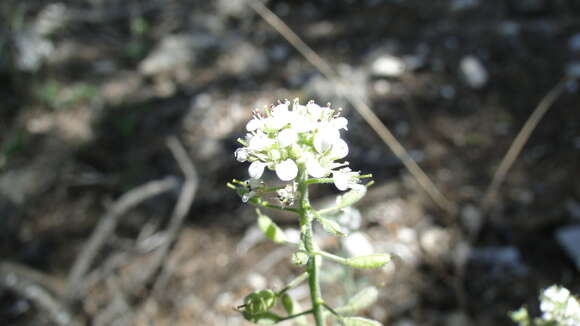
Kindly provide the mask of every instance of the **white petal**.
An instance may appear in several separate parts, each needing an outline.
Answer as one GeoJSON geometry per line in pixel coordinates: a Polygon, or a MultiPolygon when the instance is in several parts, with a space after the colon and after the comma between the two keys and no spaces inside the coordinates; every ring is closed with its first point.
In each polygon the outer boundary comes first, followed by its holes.
{"type": "Polygon", "coordinates": [[[284,129],[278,134],[277,139],[281,147],[287,147],[291,145],[297,141],[297,134],[294,130],[290,129],[284,129]]]}
{"type": "Polygon", "coordinates": [[[241,147],[241,148],[236,149],[235,154],[236,159],[240,162],[244,162],[246,161],[248,156],[248,152],[246,148],[245,147],[241,147]]]}
{"type": "Polygon", "coordinates": [[[263,120],[255,118],[254,118],[248,122],[246,126],[246,130],[251,132],[259,129],[263,126],[263,120]]]}
{"type": "Polygon", "coordinates": [[[272,109],[272,115],[275,116],[284,116],[289,112],[288,109],[289,103],[287,100],[287,102],[280,104],[276,106],[272,109]]]}
{"type": "Polygon", "coordinates": [[[266,165],[265,163],[257,161],[254,161],[249,167],[249,174],[251,178],[255,179],[259,179],[263,175],[264,169],[266,165]]]}
{"type": "Polygon", "coordinates": [[[276,131],[281,129],[287,125],[290,122],[287,116],[274,116],[267,118],[265,121],[265,127],[269,130],[271,130],[276,131]]]}
{"type": "Polygon", "coordinates": [[[302,133],[311,131],[315,129],[316,125],[310,118],[304,115],[295,114],[290,121],[292,129],[299,133],[302,133]]]}
{"type": "Polygon", "coordinates": [[[320,119],[321,117],[322,112],[322,108],[318,105],[313,102],[309,102],[306,106],[307,109],[309,114],[315,119],[320,119]]]}
{"type": "Polygon", "coordinates": [[[330,157],[336,159],[341,159],[347,156],[349,152],[348,144],[343,140],[338,138],[332,146],[332,151],[331,149],[330,157]]]}
{"type": "Polygon", "coordinates": [[[339,172],[334,172],[333,175],[334,183],[338,190],[344,191],[348,189],[349,187],[349,176],[347,173],[339,172]]]}
{"type": "Polygon", "coordinates": [[[309,175],[315,178],[318,178],[323,177],[328,174],[328,171],[320,164],[318,160],[314,159],[308,159],[306,163],[306,168],[309,175]]]}
{"type": "Polygon", "coordinates": [[[348,121],[346,118],[342,117],[339,117],[332,120],[332,126],[338,130],[343,129],[348,130],[347,125],[348,125],[348,121]]]}
{"type": "Polygon", "coordinates": [[[276,165],[275,171],[280,180],[284,181],[288,181],[292,180],[296,177],[298,172],[298,168],[296,164],[293,160],[289,159],[286,160],[276,165]]]}
{"type": "Polygon", "coordinates": [[[262,134],[259,130],[258,134],[255,135],[250,138],[248,148],[251,150],[260,151],[271,145],[272,145],[273,141],[267,137],[263,132],[262,134]]]}
{"type": "Polygon", "coordinates": [[[317,152],[323,153],[329,150],[332,146],[340,137],[338,130],[331,128],[323,128],[315,135],[314,139],[313,144],[317,152]]]}

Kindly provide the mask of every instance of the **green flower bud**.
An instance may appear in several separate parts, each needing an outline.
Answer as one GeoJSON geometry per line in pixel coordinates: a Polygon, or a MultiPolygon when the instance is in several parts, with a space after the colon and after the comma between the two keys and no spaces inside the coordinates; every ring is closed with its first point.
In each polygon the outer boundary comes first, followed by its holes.
{"type": "Polygon", "coordinates": [[[349,258],[345,260],[344,264],[345,264],[354,268],[366,269],[370,269],[379,268],[385,265],[391,261],[391,256],[387,254],[371,254],[373,255],[368,255],[349,258]]]}
{"type": "Polygon", "coordinates": [[[263,290],[256,292],[252,293],[245,297],[244,302],[244,312],[246,312],[251,316],[267,312],[275,305],[277,298],[276,294],[271,290],[263,290]]]}

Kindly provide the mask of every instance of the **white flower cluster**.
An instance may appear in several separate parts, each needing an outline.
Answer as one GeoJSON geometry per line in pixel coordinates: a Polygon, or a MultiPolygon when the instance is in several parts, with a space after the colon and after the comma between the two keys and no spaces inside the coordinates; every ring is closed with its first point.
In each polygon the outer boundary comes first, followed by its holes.
{"type": "Polygon", "coordinates": [[[291,104],[287,100],[277,105],[267,108],[261,112],[255,109],[252,119],[247,123],[246,128],[248,132],[245,139],[238,139],[243,146],[235,151],[235,156],[239,162],[250,161],[249,174],[252,179],[261,179],[265,168],[275,171],[279,179],[283,181],[291,181],[297,177],[299,166],[304,167],[311,177],[320,178],[331,175],[337,188],[345,191],[358,182],[359,173],[349,170],[347,162],[338,163],[334,161],[345,158],[349,151],[347,143],[340,136],[340,130],[347,130],[348,119],[340,116],[340,111],[333,110],[328,106],[322,107],[311,101],[302,106],[297,99],[291,104]]]}
{"type": "Polygon", "coordinates": [[[549,321],[554,321],[558,322],[558,325],[567,326],[576,326],[580,325],[580,305],[578,299],[571,295],[570,291],[565,288],[554,285],[546,289],[545,289],[541,296],[541,301],[540,308],[542,312],[542,319],[549,321]]]}

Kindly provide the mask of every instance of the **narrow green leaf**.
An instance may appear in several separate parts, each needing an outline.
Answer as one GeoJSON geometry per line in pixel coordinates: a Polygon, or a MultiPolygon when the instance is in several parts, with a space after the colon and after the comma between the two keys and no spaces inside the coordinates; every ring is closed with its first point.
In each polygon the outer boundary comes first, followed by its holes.
{"type": "Polygon", "coordinates": [[[354,268],[366,269],[370,269],[379,268],[385,265],[391,261],[391,256],[387,254],[371,254],[373,255],[368,255],[349,258],[345,259],[345,264],[354,268]]]}
{"type": "Polygon", "coordinates": [[[323,227],[325,231],[333,235],[338,236],[344,237],[348,234],[345,234],[342,230],[341,226],[335,221],[330,219],[324,218],[320,216],[317,216],[317,220],[320,222],[323,227]]]}
{"type": "Polygon", "coordinates": [[[258,218],[258,226],[265,236],[271,240],[276,243],[286,243],[287,239],[282,229],[275,224],[268,216],[262,214],[260,210],[257,208],[258,218]]]}
{"type": "Polygon", "coordinates": [[[342,322],[344,326],[383,326],[383,324],[375,320],[365,318],[361,317],[346,317],[342,319],[342,322]]]}
{"type": "Polygon", "coordinates": [[[335,309],[336,312],[343,315],[351,315],[368,308],[375,303],[378,298],[378,291],[375,287],[371,286],[360,291],[348,300],[348,302],[343,306],[335,309]]]}

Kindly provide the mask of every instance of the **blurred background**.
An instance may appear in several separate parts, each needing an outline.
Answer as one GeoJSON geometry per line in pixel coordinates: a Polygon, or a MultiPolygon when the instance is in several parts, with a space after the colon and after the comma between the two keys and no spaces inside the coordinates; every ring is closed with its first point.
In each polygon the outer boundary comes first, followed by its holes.
{"type": "MultiPolygon", "coordinates": [[[[341,241],[320,234],[319,242],[328,250],[349,255],[368,251],[392,253],[396,258],[393,266],[377,271],[351,273],[331,264],[325,265],[324,290],[331,303],[338,304],[366,284],[380,287],[380,301],[363,314],[391,325],[513,325],[506,313],[526,304],[537,315],[539,290],[556,283],[580,293],[580,114],[577,78],[580,74],[580,2],[573,0],[359,0],[268,1],[264,3],[351,84],[348,91],[365,101],[457,210],[450,213],[439,208],[339,91],[244,0],[112,0],[36,1],[2,0],[0,12],[0,325],[248,325],[234,309],[248,292],[264,288],[280,288],[302,270],[290,264],[290,250],[267,242],[255,226],[255,212],[224,184],[234,178],[247,179],[247,165],[236,162],[233,155],[252,110],[284,98],[330,102],[349,119],[350,164],[354,169],[373,174],[376,182],[363,203],[347,217],[358,231],[341,241]],[[498,166],[520,129],[546,94],[563,79],[548,112],[539,123],[487,208],[481,201],[498,166]],[[174,213],[174,206],[187,182],[176,156],[183,147],[199,177],[190,211],[174,213]]],[[[314,205],[323,205],[337,194],[331,186],[313,188],[314,205]]],[[[288,233],[297,227],[294,217],[268,212],[288,233]]],[[[308,307],[308,291],[304,285],[291,293],[308,307]]]]}

